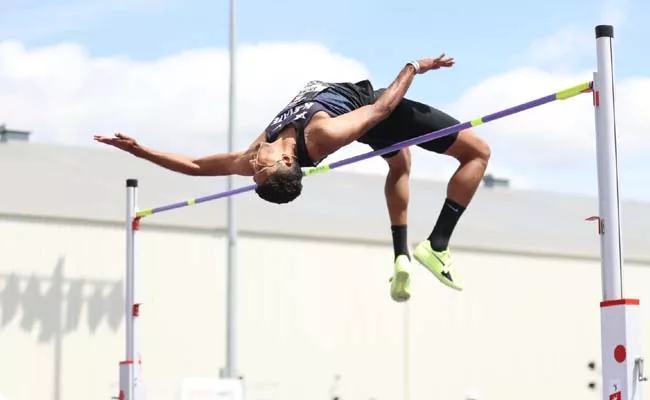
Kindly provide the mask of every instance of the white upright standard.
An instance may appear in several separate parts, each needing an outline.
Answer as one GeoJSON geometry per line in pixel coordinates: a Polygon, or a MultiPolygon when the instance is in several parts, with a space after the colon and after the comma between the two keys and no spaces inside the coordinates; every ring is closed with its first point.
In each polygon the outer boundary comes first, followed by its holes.
{"type": "Polygon", "coordinates": [[[596,130],[599,204],[598,229],[600,237],[603,299],[600,305],[601,313],[602,400],[643,400],[641,382],[645,380],[643,372],[643,359],[641,355],[641,329],[638,299],[625,298],[623,293],[622,248],[620,221],[620,206],[617,155],[613,59],[613,27],[609,25],[600,25],[595,28],[597,47],[597,71],[594,75],[593,90],[596,130]]]}
{"type": "Polygon", "coordinates": [[[126,331],[126,358],[120,362],[119,389],[119,400],[144,400],[141,378],[141,361],[137,344],[137,320],[139,315],[140,303],[136,297],[136,286],[138,279],[135,266],[136,238],[136,233],[139,227],[139,221],[136,217],[137,207],[137,192],[138,180],[129,178],[126,182],[127,194],[126,203],[127,207],[126,214],[126,252],[125,301],[126,331]]]}

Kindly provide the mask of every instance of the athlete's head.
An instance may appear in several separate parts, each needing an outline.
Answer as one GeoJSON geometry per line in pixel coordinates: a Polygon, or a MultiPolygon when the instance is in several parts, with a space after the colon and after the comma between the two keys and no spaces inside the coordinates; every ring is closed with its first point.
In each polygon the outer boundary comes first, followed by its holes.
{"type": "Polygon", "coordinates": [[[278,204],[288,203],[294,200],[301,194],[302,188],[302,180],[303,174],[300,166],[293,155],[286,154],[283,148],[263,143],[258,149],[256,156],[253,160],[255,173],[254,180],[257,185],[255,190],[259,197],[267,201],[278,204]]]}

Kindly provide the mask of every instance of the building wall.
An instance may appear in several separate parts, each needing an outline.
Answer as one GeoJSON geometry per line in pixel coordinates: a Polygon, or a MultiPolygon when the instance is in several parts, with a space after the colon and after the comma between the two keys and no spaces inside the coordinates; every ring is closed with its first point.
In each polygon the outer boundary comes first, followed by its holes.
{"type": "MultiPolygon", "coordinates": [[[[597,398],[585,388],[592,377],[586,367],[588,360],[599,360],[599,322],[600,278],[598,261],[458,251],[455,259],[467,280],[467,290],[459,294],[443,286],[421,268],[414,269],[413,297],[407,306],[390,301],[388,292],[392,250],[389,245],[249,236],[239,240],[239,369],[253,386],[252,400],[326,400],[335,374],[341,376],[342,399],[404,399],[405,365],[408,365],[411,400],[462,399],[468,389],[482,393],[480,400],[525,398],[532,400],[562,397],[576,400],[597,398]]],[[[0,327],[0,393],[10,400],[66,400],[107,399],[117,394],[118,362],[124,358],[124,321],[123,314],[124,232],[121,226],[68,221],[40,221],[5,218],[0,221],[0,277],[1,322],[0,327]],[[37,292],[29,282],[32,275],[41,279],[37,292]],[[12,273],[21,280],[13,286],[12,273]]],[[[143,297],[141,335],[144,375],[149,400],[172,400],[183,378],[216,376],[224,362],[225,318],[225,238],[213,231],[152,228],[144,224],[138,245],[143,297]]],[[[641,296],[650,289],[650,268],[642,265],[627,265],[628,296],[641,296]]],[[[650,349],[650,323],[644,318],[644,344],[650,349]]]]}
{"type": "MultiPolygon", "coordinates": [[[[0,256],[0,272],[5,278],[2,288],[2,319],[0,347],[0,392],[9,400],[63,400],[108,399],[118,394],[118,362],[124,359],[124,297],[122,289],[125,257],[124,232],[119,226],[106,226],[60,221],[42,223],[0,220],[3,250],[0,256]],[[11,273],[21,276],[20,290],[6,290],[6,276],[11,273]],[[38,292],[24,293],[27,279],[32,276],[42,278],[38,292]],[[68,290],[82,282],[83,300],[77,295],[68,296],[68,290]],[[23,325],[26,313],[35,315],[35,322],[29,326],[23,325]],[[15,314],[7,315],[7,304],[17,303],[15,314]],[[61,323],[57,322],[56,314],[60,309],[61,323]],[[27,384],[32,378],[39,384],[27,384]],[[99,289],[102,296],[92,296],[99,289]]],[[[141,239],[143,296],[142,349],[151,399],[172,399],[177,378],[185,374],[216,374],[223,361],[222,355],[223,285],[217,250],[221,248],[209,235],[178,231],[170,233],[148,232],[141,239]]]]}
{"type": "MultiPolygon", "coordinates": [[[[481,400],[526,398],[532,400],[554,398],[595,399],[594,393],[587,390],[587,383],[599,377],[587,369],[587,362],[594,360],[600,364],[600,270],[599,261],[460,251],[455,253],[455,260],[467,281],[466,291],[459,293],[446,288],[419,265],[413,272],[413,295],[407,309],[408,341],[403,337],[404,307],[389,300],[387,278],[390,273],[390,247],[307,242],[298,244],[266,239],[246,239],[242,245],[265,250],[269,258],[256,278],[250,277],[246,281],[257,279],[255,292],[264,294],[269,310],[280,315],[275,321],[265,319],[252,325],[274,332],[271,342],[256,343],[255,351],[270,363],[269,368],[307,381],[303,387],[317,389],[308,398],[323,398],[332,375],[341,374],[344,399],[404,399],[404,350],[407,345],[411,400],[464,399],[467,392],[479,392],[481,400]],[[275,287],[282,295],[270,294],[275,287]]],[[[650,270],[648,266],[628,265],[626,269],[627,295],[641,297],[650,290],[650,270]]],[[[650,318],[644,313],[644,343],[650,347],[650,318]]],[[[286,395],[291,399],[306,398],[297,382],[293,392],[286,395]]],[[[247,318],[255,318],[258,313],[252,308],[247,318]]],[[[247,347],[255,341],[246,335],[247,347]]]]}

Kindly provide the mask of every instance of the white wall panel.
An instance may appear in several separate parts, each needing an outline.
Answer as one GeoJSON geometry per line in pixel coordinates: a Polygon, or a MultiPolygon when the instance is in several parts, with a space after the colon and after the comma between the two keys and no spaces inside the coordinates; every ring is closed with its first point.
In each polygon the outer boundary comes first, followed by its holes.
{"type": "MultiPolygon", "coordinates": [[[[341,375],[340,390],[343,400],[404,399],[404,363],[409,362],[411,400],[464,399],[465,392],[475,389],[486,400],[569,398],[573,400],[590,400],[598,397],[585,386],[598,375],[587,370],[586,362],[600,359],[599,329],[600,269],[597,261],[466,252],[455,252],[455,261],[468,282],[465,291],[458,293],[444,286],[415,264],[413,295],[408,307],[408,342],[404,341],[405,305],[393,303],[389,296],[392,250],[391,246],[261,237],[242,237],[239,242],[239,368],[249,384],[251,400],[327,400],[335,376],[341,375]]],[[[124,321],[123,317],[124,231],[118,226],[29,222],[0,219],[0,393],[10,400],[70,400],[107,399],[117,394],[118,363],[124,356],[124,321]],[[39,286],[27,286],[32,275],[40,280],[39,286]]],[[[225,360],[225,239],[217,234],[148,228],[145,219],[139,245],[143,300],[141,326],[144,377],[149,400],[173,400],[183,378],[216,377],[225,360]]],[[[650,292],[650,267],[629,265],[625,272],[628,295],[641,297],[644,311],[648,306],[642,297],[650,292]]],[[[643,313],[645,350],[650,354],[649,310],[643,313]]]]}
{"type": "MultiPolygon", "coordinates": [[[[124,232],[117,227],[101,227],[86,225],[43,224],[0,221],[2,248],[0,255],[0,287],[3,325],[0,330],[0,392],[9,400],[53,399],[58,400],[107,399],[117,394],[118,364],[124,357],[124,296],[122,288],[124,269],[124,232]],[[22,279],[16,291],[7,290],[7,277],[14,273],[22,279]],[[27,279],[32,276],[39,278],[38,292],[25,292],[27,279]],[[29,313],[36,317],[28,330],[20,326],[29,313]],[[68,291],[81,283],[83,299],[68,291]],[[12,302],[17,303],[15,312],[8,316],[7,311],[12,302]],[[55,287],[58,296],[49,295],[53,281],[58,283],[55,287]],[[27,384],[33,378],[39,384],[27,384]],[[58,326],[57,309],[61,320],[58,326]]],[[[223,289],[222,268],[223,242],[205,235],[173,232],[145,231],[140,242],[143,300],[141,326],[144,375],[152,399],[172,399],[181,376],[216,376],[223,361],[223,289]]]]}

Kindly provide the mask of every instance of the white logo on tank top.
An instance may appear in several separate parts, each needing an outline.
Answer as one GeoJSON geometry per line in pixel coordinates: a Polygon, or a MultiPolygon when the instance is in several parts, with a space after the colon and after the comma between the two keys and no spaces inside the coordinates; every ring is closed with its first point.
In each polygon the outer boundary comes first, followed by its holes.
{"type": "Polygon", "coordinates": [[[293,121],[300,119],[305,119],[307,111],[313,106],[313,102],[309,102],[294,107],[289,109],[283,113],[279,115],[272,121],[271,125],[277,125],[272,130],[277,130],[280,126],[280,124],[286,120],[290,119],[293,121]]]}

